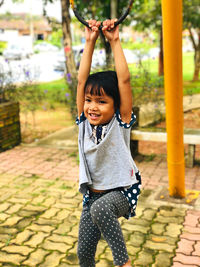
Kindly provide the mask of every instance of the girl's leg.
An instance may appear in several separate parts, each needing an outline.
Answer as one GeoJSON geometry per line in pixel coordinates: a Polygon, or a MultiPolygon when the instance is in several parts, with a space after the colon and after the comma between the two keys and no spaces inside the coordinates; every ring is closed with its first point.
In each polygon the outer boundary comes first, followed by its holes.
{"type": "Polygon", "coordinates": [[[129,259],[128,262],[123,265],[119,266],[120,267],[132,267],[131,262],[129,259]]]}
{"type": "Polygon", "coordinates": [[[79,260],[79,263],[81,267],[95,267],[95,257],[96,249],[99,239],[100,241],[101,234],[99,230],[97,225],[93,223],[89,209],[86,205],[83,209],[80,221],[79,229],[78,248],[77,252],[79,260]]]}
{"type": "Polygon", "coordinates": [[[118,218],[124,215],[128,212],[129,208],[128,202],[122,193],[118,191],[113,191],[104,195],[93,203],[90,210],[93,222],[97,225],[111,249],[113,256],[115,265],[122,266],[129,261],[129,259],[125,243],[122,232],[121,227],[118,221],[118,218]]]}

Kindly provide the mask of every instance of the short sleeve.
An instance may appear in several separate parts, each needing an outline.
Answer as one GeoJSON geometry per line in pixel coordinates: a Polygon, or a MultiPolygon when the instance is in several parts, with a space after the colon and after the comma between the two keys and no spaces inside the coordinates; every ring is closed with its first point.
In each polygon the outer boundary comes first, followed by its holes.
{"type": "Polygon", "coordinates": [[[126,123],[122,121],[121,116],[119,110],[117,110],[116,113],[116,118],[119,123],[120,126],[127,129],[131,127],[132,127],[132,126],[136,121],[136,117],[132,111],[131,118],[131,119],[129,123],[126,123]]]}
{"type": "Polygon", "coordinates": [[[78,115],[76,118],[76,124],[78,125],[82,122],[86,120],[86,118],[84,114],[84,112],[82,112],[79,119],[78,115]]]}

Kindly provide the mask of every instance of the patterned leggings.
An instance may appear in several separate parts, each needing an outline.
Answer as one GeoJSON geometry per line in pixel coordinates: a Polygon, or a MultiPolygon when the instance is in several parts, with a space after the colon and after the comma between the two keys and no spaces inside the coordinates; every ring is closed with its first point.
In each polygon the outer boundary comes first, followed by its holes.
{"type": "Polygon", "coordinates": [[[114,260],[114,265],[121,265],[125,264],[128,260],[128,255],[122,232],[121,227],[117,219],[122,216],[128,212],[129,208],[128,202],[125,197],[121,192],[117,191],[112,191],[105,193],[90,193],[90,199],[88,205],[84,206],[83,209],[80,221],[79,230],[78,249],[77,253],[78,253],[79,262],[81,267],[95,267],[95,255],[98,242],[100,239],[102,234],[104,238],[107,242],[111,249],[114,260]]]}

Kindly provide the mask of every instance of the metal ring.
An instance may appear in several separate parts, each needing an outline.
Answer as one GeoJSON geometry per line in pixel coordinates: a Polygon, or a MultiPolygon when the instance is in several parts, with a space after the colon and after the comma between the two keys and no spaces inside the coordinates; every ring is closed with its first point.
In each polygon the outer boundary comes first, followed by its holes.
{"type": "MultiPolygon", "coordinates": [[[[114,28],[115,27],[123,22],[129,13],[131,9],[132,5],[134,1],[135,0],[130,0],[128,7],[125,12],[114,24],[114,28]]],[[[81,23],[89,28],[90,28],[88,22],[85,21],[80,15],[75,7],[74,2],[74,0],[70,0],[70,3],[74,13],[76,17],[81,23]]],[[[101,30],[103,26],[102,22],[100,26],[99,25],[99,30],[101,30]]]]}

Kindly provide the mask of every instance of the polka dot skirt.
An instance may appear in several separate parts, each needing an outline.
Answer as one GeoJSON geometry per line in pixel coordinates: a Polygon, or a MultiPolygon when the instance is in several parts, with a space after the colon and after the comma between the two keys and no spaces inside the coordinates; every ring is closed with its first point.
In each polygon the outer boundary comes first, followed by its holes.
{"type": "Polygon", "coordinates": [[[137,201],[139,197],[140,193],[141,185],[141,177],[139,172],[135,174],[138,181],[138,183],[132,185],[131,187],[127,188],[123,188],[121,191],[121,193],[125,196],[129,203],[129,213],[124,216],[124,217],[128,219],[129,218],[135,216],[135,212],[137,205],[137,201]]]}

